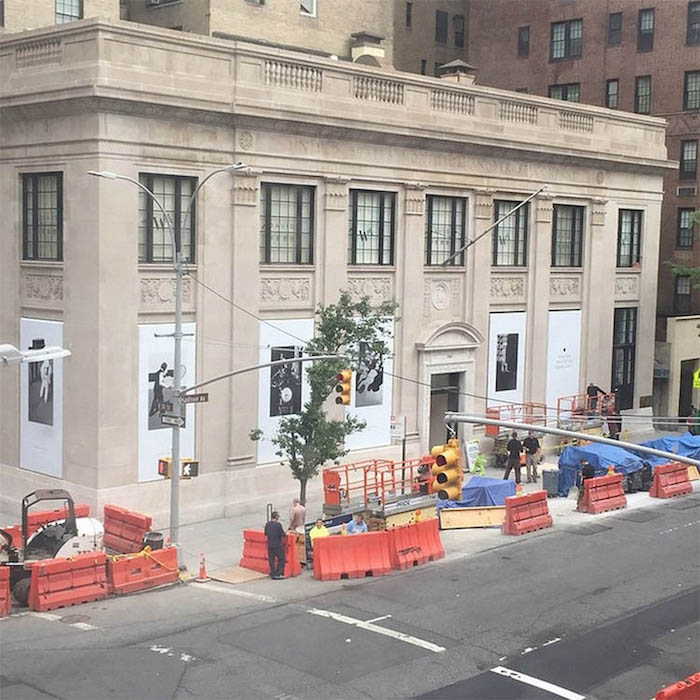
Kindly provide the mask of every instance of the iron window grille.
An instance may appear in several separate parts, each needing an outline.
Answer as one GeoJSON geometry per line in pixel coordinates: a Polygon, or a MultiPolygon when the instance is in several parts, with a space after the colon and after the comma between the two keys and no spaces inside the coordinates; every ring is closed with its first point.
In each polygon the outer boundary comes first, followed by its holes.
{"type": "Polygon", "coordinates": [[[632,267],[640,262],[641,241],[642,229],[642,210],[619,210],[618,225],[617,258],[617,267],[632,267]]]}
{"type": "MultiPolygon", "coordinates": [[[[497,266],[515,266],[524,267],[527,263],[527,240],[529,225],[529,203],[516,211],[498,225],[494,230],[492,238],[492,265],[497,266]]],[[[495,200],[494,205],[494,220],[497,221],[520,203],[516,201],[495,200]]]]}
{"type": "Polygon", "coordinates": [[[61,261],[63,257],[63,193],[62,172],[22,174],[22,217],[23,247],[22,256],[24,260],[48,260],[61,261]]]}
{"type": "Polygon", "coordinates": [[[637,51],[649,51],[653,50],[654,40],[654,8],[638,10],[638,26],[637,51]]]}
{"type": "Polygon", "coordinates": [[[348,255],[349,264],[393,265],[394,253],[395,193],[365,190],[351,190],[351,208],[348,255]]]}
{"type": "Polygon", "coordinates": [[[692,285],[690,276],[686,275],[679,275],[675,277],[674,300],[674,313],[677,315],[686,315],[690,313],[692,285]]]}
{"type": "MultiPolygon", "coordinates": [[[[141,173],[138,180],[152,192],[168,215],[174,229],[176,245],[181,253],[183,262],[193,263],[195,259],[195,237],[196,203],[193,203],[189,216],[186,221],[185,214],[189,200],[196,187],[197,179],[193,177],[141,173]]],[[[156,263],[171,262],[173,258],[172,242],[168,224],[159,208],[155,206],[152,198],[139,190],[139,263],[156,263]]]]}
{"type": "Polygon", "coordinates": [[[680,146],[680,156],[679,179],[695,179],[697,170],[697,156],[698,140],[683,140],[680,146]]]}
{"type": "Polygon", "coordinates": [[[553,210],[552,262],[552,267],[582,267],[583,238],[583,220],[584,208],[579,206],[563,205],[554,205],[553,210]]]}
{"type": "Polygon", "coordinates": [[[632,407],[636,357],[637,313],[637,309],[632,307],[614,309],[613,349],[611,387],[617,394],[618,409],[627,409],[632,407]]]}
{"type": "Polygon", "coordinates": [[[677,232],[676,247],[680,249],[692,249],[694,245],[694,229],[695,223],[693,217],[693,208],[679,208],[677,218],[677,232]]]}
{"type": "Polygon", "coordinates": [[[436,10],[435,21],[435,42],[443,44],[447,44],[448,28],[448,13],[440,10],[436,10]]]}
{"type": "Polygon", "coordinates": [[[265,263],[276,263],[309,264],[313,263],[314,199],[314,188],[310,186],[267,183],[263,183],[261,191],[260,238],[260,260],[265,263]]]}
{"type": "Polygon", "coordinates": [[[465,17],[462,15],[455,15],[453,19],[454,33],[454,43],[455,47],[464,47],[465,43],[465,17]]]}
{"type": "Polygon", "coordinates": [[[638,76],[635,80],[635,112],[642,114],[651,114],[652,88],[652,80],[650,75],[638,76]]]}
{"type": "Polygon", "coordinates": [[[525,58],[529,57],[530,33],[530,25],[524,26],[518,28],[518,43],[517,45],[518,57],[525,58]]]}
{"type": "Polygon", "coordinates": [[[616,13],[609,13],[608,18],[608,45],[613,46],[620,45],[622,40],[622,15],[621,11],[616,13]]]}
{"type": "Polygon", "coordinates": [[[609,79],[606,82],[605,107],[612,109],[617,109],[619,105],[619,79],[609,79]]]}
{"type": "Polygon", "coordinates": [[[567,101],[576,102],[580,101],[580,83],[572,83],[570,84],[550,85],[548,91],[548,96],[553,99],[557,99],[567,101]]]}
{"type": "Polygon", "coordinates": [[[83,0],[56,0],[55,5],[55,23],[57,24],[66,23],[82,19],[84,15],[83,8],[83,0]]]}
{"type": "Polygon", "coordinates": [[[687,28],[687,32],[686,41],[687,45],[695,45],[700,44],[700,1],[694,1],[688,3],[687,28]]]}
{"type": "Polygon", "coordinates": [[[684,110],[696,110],[700,109],[700,70],[694,71],[686,71],[684,77],[684,110]]]}
{"type": "MultiPolygon", "coordinates": [[[[465,241],[466,219],[466,202],[463,198],[428,195],[427,200],[427,211],[425,245],[425,265],[440,265],[464,245],[465,241]]],[[[452,259],[449,264],[460,266],[464,265],[464,250],[459,255],[452,259]]]]}
{"type": "Polygon", "coordinates": [[[581,57],[582,53],[582,35],[583,19],[575,19],[551,24],[550,60],[556,60],[581,57]]]}

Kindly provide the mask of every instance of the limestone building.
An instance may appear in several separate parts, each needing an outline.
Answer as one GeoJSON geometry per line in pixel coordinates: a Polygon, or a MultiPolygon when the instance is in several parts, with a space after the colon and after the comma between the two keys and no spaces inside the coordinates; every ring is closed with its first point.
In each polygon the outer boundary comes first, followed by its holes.
{"type": "MultiPolygon", "coordinates": [[[[0,339],[18,345],[63,343],[73,355],[49,368],[51,391],[42,393],[40,376],[26,369],[0,371],[0,476],[3,499],[14,500],[40,486],[66,486],[79,501],[118,503],[162,517],[167,511],[169,485],[157,476],[157,458],[169,453],[170,431],[159,424],[158,403],[172,370],[173,295],[170,243],[158,213],[131,183],[90,177],[88,171],[111,171],[139,180],[153,190],[173,217],[190,268],[185,287],[185,384],[274,358],[294,357],[313,333],[313,307],[336,300],[341,288],[373,300],[396,299],[399,307],[379,398],[369,405],[355,399],[351,408],[370,425],[350,440],[351,458],[399,454],[388,433],[391,415],[407,416],[409,455],[418,455],[445,437],[442,415],[447,407],[484,412],[486,405],[534,401],[556,405],[556,397],[576,393],[590,381],[606,386],[612,362],[614,318],[621,312],[631,319],[626,338],[634,379],[628,394],[635,409],[651,395],[659,221],[666,160],[665,120],[286,51],[276,48],[115,21],[88,20],[0,37],[0,195],[4,214],[0,227],[0,339]],[[547,190],[448,266],[441,266],[446,256],[545,184],[547,190]],[[216,175],[204,186],[190,220],[182,212],[189,191],[212,170],[240,160],[249,166],[247,173],[216,175]],[[638,228],[645,254],[638,266],[617,267],[616,250],[628,253],[630,221],[638,228]]],[[[229,509],[258,508],[293,485],[269,441],[280,416],[294,411],[305,392],[301,378],[280,388],[280,377],[262,372],[211,385],[209,404],[189,406],[182,455],[200,458],[200,476],[182,485],[184,520],[222,515],[229,509]],[[255,444],[248,435],[260,427],[268,439],[255,444]]]]}

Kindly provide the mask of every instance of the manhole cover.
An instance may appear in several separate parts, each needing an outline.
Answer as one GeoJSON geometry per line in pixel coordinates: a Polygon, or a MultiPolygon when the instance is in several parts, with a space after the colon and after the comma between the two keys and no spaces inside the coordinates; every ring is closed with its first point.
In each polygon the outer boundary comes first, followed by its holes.
{"type": "Polygon", "coordinates": [[[594,523],[592,523],[565,529],[568,533],[578,535],[589,535],[596,534],[600,532],[612,529],[612,526],[594,523]]]}
{"type": "Polygon", "coordinates": [[[75,614],[72,615],[68,615],[60,618],[60,622],[68,624],[83,622],[87,622],[91,617],[87,615],[75,614]]]}
{"type": "Polygon", "coordinates": [[[649,510],[645,510],[635,510],[621,516],[620,519],[639,523],[646,522],[660,517],[660,513],[649,510]]]}

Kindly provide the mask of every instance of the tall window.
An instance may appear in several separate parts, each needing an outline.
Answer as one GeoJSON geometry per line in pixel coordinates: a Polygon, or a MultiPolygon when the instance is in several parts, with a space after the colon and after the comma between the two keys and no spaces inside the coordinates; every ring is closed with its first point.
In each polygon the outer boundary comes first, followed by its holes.
{"type": "Polygon", "coordinates": [[[691,290],[691,278],[687,275],[677,275],[675,278],[674,301],[673,305],[674,309],[674,314],[679,315],[686,315],[690,313],[691,290]]]}
{"type": "Polygon", "coordinates": [[[608,45],[613,46],[619,45],[621,43],[622,33],[622,15],[621,11],[616,13],[609,13],[608,18],[608,45]]]}
{"type": "Polygon", "coordinates": [[[582,31],[583,19],[578,19],[563,22],[551,23],[551,34],[550,57],[553,60],[569,58],[576,58],[582,56],[582,31]]]}
{"type": "Polygon", "coordinates": [[[448,13],[437,9],[435,19],[435,41],[438,43],[445,44],[447,43],[448,27],[448,13]]]}
{"type": "Polygon", "coordinates": [[[688,3],[687,32],[686,43],[689,45],[693,45],[700,44],[700,1],[693,1],[688,3]]]}
{"type": "Polygon", "coordinates": [[[645,76],[639,76],[635,78],[635,112],[642,114],[651,114],[651,104],[652,96],[651,92],[652,88],[651,78],[650,74],[645,76]]]}
{"type": "Polygon", "coordinates": [[[350,264],[370,264],[389,265],[393,264],[395,206],[395,193],[360,190],[351,190],[351,209],[348,258],[350,264]]]}
{"type": "Polygon", "coordinates": [[[524,26],[518,28],[518,57],[526,58],[529,57],[530,33],[530,25],[524,26]]]}
{"type": "Polygon", "coordinates": [[[640,262],[641,233],[642,225],[642,211],[638,210],[628,210],[622,209],[619,211],[618,228],[617,257],[617,267],[631,267],[640,262]]]}
{"type": "Polygon", "coordinates": [[[640,10],[638,14],[638,30],[637,47],[638,51],[649,51],[653,49],[654,39],[654,8],[640,10]]]}
{"type": "Polygon", "coordinates": [[[615,308],[614,315],[611,390],[616,393],[618,409],[622,410],[632,408],[634,395],[637,321],[637,309],[633,307],[615,308]]]}
{"type": "Polygon", "coordinates": [[[684,87],[684,110],[696,110],[700,109],[700,70],[685,72],[684,87]]]}
{"type": "Polygon", "coordinates": [[[681,141],[680,152],[680,158],[679,179],[695,179],[697,170],[697,158],[698,140],[685,140],[681,141]]]}
{"type": "Polygon", "coordinates": [[[313,262],[313,222],[314,188],[309,186],[263,183],[261,191],[260,244],[260,261],[266,263],[288,263],[307,264],[313,262]]]}
{"type": "Polygon", "coordinates": [[[548,95],[550,98],[575,102],[580,102],[580,83],[572,83],[570,84],[551,85],[548,89],[548,95]]]}
{"type": "Polygon", "coordinates": [[[427,74],[427,60],[425,59],[421,59],[420,66],[420,72],[423,76],[427,74]]]}
{"type": "Polygon", "coordinates": [[[455,47],[464,47],[465,43],[465,19],[463,15],[455,15],[453,19],[454,31],[454,41],[455,47]]]}
{"type": "Polygon", "coordinates": [[[300,15],[306,16],[315,17],[317,13],[317,0],[299,0],[300,4],[300,15]]]}
{"type": "Polygon", "coordinates": [[[62,240],[63,234],[62,172],[50,172],[48,173],[35,173],[22,175],[22,200],[23,260],[55,260],[59,261],[63,259],[62,240]]]}
{"type": "Polygon", "coordinates": [[[4,0],[0,0],[0,27],[4,27],[4,0]]]}
{"type": "Polygon", "coordinates": [[[611,79],[606,81],[605,106],[611,109],[617,109],[619,105],[619,79],[611,79]]]}
{"type": "MultiPolygon", "coordinates": [[[[154,194],[166,212],[174,228],[176,243],[182,254],[183,262],[194,262],[195,222],[196,218],[195,205],[193,205],[189,217],[185,220],[185,214],[190,197],[196,187],[197,179],[191,177],[149,174],[140,173],[139,181],[154,194]]],[[[150,263],[171,262],[173,258],[172,242],[168,224],[159,208],[145,192],[139,190],[139,262],[150,263]]]]}
{"type": "Polygon", "coordinates": [[[71,22],[83,18],[83,4],[82,0],[56,0],[55,7],[55,20],[56,24],[71,22]]]}
{"type": "MultiPolygon", "coordinates": [[[[453,197],[427,196],[427,214],[425,244],[425,259],[426,265],[440,265],[464,245],[466,220],[465,212],[466,208],[465,199],[453,197]]],[[[449,262],[453,265],[464,265],[464,252],[449,262]]]]}
{"type": "Polygon", "coordinates": [[[692,249],[694,244],[694,225],[693,214],[694,210],[691,208],[679,208],[677,219],[677,232],[676,247],[680,249],[692,249]]]}
{"type": "MultiPolygon", "coordinates": [[[[529,203],[509,216],[495,228],[492,237],[492,265],[497,266],[525,266],[527,262],[527,238],[529,214],[529,203]]],[[[495,200],[495,220],[497,221],[519,204],[515,201],[495,200]]]]}
{"type": "Polygon", "coordinates": [[[552,267],[581,267],[582,261],[583,235],[583,218],[584,208],[579,206],[559,205],[554,205],[553,214],[552,261],[552,267]]]}
{"type": "Polygon", "coordinates": [[[408,1],[405,5],[405,24],[406,28],[412,28],[412,24],[413,2],[408,1]]]}

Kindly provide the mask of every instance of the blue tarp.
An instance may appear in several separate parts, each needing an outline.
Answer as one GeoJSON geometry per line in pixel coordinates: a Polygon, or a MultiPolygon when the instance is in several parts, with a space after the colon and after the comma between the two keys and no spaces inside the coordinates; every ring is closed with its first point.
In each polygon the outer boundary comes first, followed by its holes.
{"type": "Polygon", "coordinates": [[[506,497],[516,495],[516,485],[514,481],[476,476],[473,476],[463,488],[461,500],[437,500],[437,508],[445,508],[476,507],[483,506],[504,506],[506,497]]]}
{"type": "MultiPolygon", "coordinates": [[[[696,459],[700,459],[700,436],[694,436],[689,431],[682,435],[669,435],[649,441],[640,443],[641,445],[696,459]]],[[[638,452],[631,450],[634,454],[639,456],[643,461],[647,461],[654,467],[660,464],[666,463],[668,459],[638,452]]]]}
{"type": "Polygon", "coordinates": [[[614,467],[616,473],[628,474],[642,468],[643,460],[639,457],[624,449],[603,444],[593,444],[582,447],[566,447],[559,458],[558,495],[566,497],[571,487],[577,484],[582,460],[586,460],[594,467],[596,476],[602,476],[606,474],[610,465],[614,467]]]}

